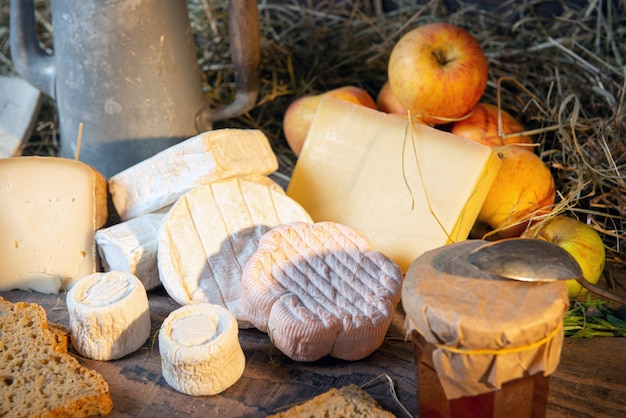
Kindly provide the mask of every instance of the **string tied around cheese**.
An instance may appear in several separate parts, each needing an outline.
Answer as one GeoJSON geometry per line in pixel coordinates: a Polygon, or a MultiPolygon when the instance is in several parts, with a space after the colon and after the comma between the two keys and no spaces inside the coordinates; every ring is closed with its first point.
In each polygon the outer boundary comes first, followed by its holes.
{"type": "Polygon", "coordinates": [[[542,338],[534,342],[525,345],[492,349],[487,348],[481,349],[466,349],[448,346],[444,344],[435,344],[437,347],[449,352],[457,354],[472,355],[498,355],[514,353],[532,350],[550,342],[558,333],[558,332],[563,330],[563,324],[559,322],[559,325],[542,338]]]}

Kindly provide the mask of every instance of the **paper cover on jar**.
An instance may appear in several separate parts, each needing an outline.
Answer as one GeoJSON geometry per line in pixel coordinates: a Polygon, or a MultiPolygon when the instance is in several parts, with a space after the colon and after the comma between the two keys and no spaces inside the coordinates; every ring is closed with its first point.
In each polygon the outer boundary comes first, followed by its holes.
{"type": "Polygon", "coordinates": [[[407,273],[403,287],[402,300],[406,315],[406,327],[408,332],[415,330],[436,347],[433,353],[433,362],[448,399],[477,395],[499,389],[504,382],[541,372],[545,375],[552,374],[558,365],[563,341],[563,317],[569,306],[566,282],[523,282],[505,279],[483,272],[467,260],[469,252],[487,242],[479,240],[468,240],[432,250],[417,258],[407,273]]]}

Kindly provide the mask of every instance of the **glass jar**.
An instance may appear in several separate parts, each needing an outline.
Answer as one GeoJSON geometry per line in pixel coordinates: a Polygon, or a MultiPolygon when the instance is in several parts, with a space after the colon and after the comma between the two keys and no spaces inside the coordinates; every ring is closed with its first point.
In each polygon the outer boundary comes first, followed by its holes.
{"type": "Polygon", "coordinates": [[[406,314],[406,325],[415,349],[417,396],[421,418],[436,417],[499,417],[508,418],[545,417],[550,375],[558,366],[563,340],[563,317],[569,306],[565,282],[518,282],[487,274],[471,264],[467,259],[469,252],[487,242],[479,240],[468,240],[429,251],[416,259],[407,273],[403,287],[402,303],[406,314]]]}

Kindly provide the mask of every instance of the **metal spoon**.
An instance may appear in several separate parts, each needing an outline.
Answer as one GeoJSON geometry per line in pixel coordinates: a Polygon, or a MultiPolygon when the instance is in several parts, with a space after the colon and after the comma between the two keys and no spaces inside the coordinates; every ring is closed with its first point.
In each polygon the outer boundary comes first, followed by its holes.
{"type": "Polygon", "coordinates": [[[617,302],[626,305],[626,299],[594,285],[584,278],[580,266],[573,256],[564,249],[557,245],[543,240],[524,238],[515,238],[497,241],[486,244],[475,249],[468,256],[469,262],[486,272],[505,278],[524,281],[576,280],[579,284],[588,290],[603,297],[617,302]]]}

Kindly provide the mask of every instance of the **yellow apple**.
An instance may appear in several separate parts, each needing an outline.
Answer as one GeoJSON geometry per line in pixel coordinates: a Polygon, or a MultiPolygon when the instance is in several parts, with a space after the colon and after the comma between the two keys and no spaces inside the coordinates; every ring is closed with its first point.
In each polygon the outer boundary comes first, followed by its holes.
{"type": "MultiPolygon", "coordinates": [[[[602,275],[605,263],[606,255],[604,244],[597,231],[576,219],[563,215],[552,217],[535,225],[522,235],[526,238],[534,238],[551,242],[565,249],[579,263],[584,278],[593,284],[597,283],[602,275]]],[[[583,287],[575,280],[567,280],[569,298],[574,298],[587,293],[587,289],[583,287]]]]}
{"type": "Polygon", "coordinates": [[[463,117],[480,101],[486,87],[488,76],[488,65],[482,49],[473,36],[461,27],[446,23],[431,23],[416,28],[403,35],[393,47],[388,63],[388,79],[394,94],[400,103],[414,115],[422,118],[429,124],[442,124],[463,117]]]}
{"type": "Polygon", "coordinates": [[[488,103],[479,103],[474,106],[470,117],[454,122],[451,127],[450,132],[454,134],[483,144],[489,146],[500,146],[512,144],[532,144],[533,140],[528,136],[524,135],[505,137],[500,137],[499,124],[499,118],[501,122],[502,132],[504,135],[525,132],[524,126],[509,113],[500,108],[500,117],[498,114],[498,107],[488,103]]]}
{"type": "Polygon", "coordinates": [[[555,201],[555,185],[553,176],[546,164],[534,152],[515,146],[505,146],[497,149],[497,153],[502,162],[501,168],[497,174],[478,215],[477,222],[482,223],[497,231],[495,235],[498,238],[508,238],[520,236],[534,216],[549,213],[555,201]]]}
{"type": "Polygon", "coordinates": [[[370,94],[363,89],[355,86],[344,86],[316,95],[309,95],[300,97],[293,101],[288,107],[283,117],[283,130],[288,144],[296,156],[299,156],[311,124],[314,118],[319,102],[323,96],[328,95],[343,100],[374,109],[377,109],[376,103],[370,94]]]}

